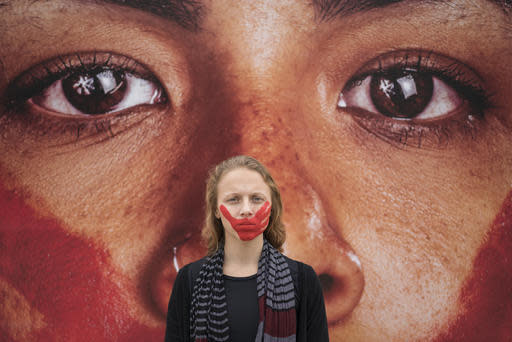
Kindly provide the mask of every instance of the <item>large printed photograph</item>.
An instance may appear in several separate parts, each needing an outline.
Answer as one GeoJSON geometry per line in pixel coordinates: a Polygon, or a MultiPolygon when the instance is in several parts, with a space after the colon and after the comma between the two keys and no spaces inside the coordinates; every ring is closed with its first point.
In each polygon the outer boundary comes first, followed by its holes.
{"type": "Polygon", "coordinates": [[[268,168],[280,189],[286,237],[284,255],[312,266],[323,288],[330,341],[511,341],[512,333],[512,1],[508,0],[387,0],[0,0],[0,341],[164,341],[168,304],[176,275],[183,266],[206,255],[206,247],[200,238],[205,219],[205,184],[211,167],[235,155],[253,156],[268,168]]]}

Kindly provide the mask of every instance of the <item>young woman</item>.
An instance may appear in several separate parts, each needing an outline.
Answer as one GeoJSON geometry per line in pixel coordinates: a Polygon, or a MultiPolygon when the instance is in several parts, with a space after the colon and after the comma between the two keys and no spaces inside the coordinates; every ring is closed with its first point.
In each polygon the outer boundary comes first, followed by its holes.
{"type": "Polygon", "coordinates": [[[208,256],[182,268],[177,276],[168,307],[166,341],[241,341],[328,341],[327,319],[319,280],[311,267],[281,254],[286,234],[281,220],[282,207],[279,189],[265,167],[252,157],[237,156],[222,162],[211,171],[206,190],[206,218],[203,230],[203,237],[208,247],[208,256]]]}

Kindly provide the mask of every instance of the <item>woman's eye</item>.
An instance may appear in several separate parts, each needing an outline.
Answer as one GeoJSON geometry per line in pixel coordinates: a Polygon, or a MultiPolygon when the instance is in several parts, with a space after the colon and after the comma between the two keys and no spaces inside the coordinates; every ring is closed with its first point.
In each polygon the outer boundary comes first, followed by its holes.
{"type": "Polygon", "coordinates": [[[58,114],[95,116],[122,111],[140,105],[151,105],[165,103],[167,99],[162,86],[150,72],[143,66],[127,57],[95,52],[91,54],[87,53],[72,55],[45,62],[31,69],[16,80],[13,87],[17,94],[23,94],[27,104],[47,110],[58,114]]]}
{"type": "Polygon", "coordinates": [[[372,113],[381,114],[394,119],[408,119],[423,120],[441,118],[457,110],[464,101],[456,91],[442,80],[427,73],[420,72],[414,69],[407,69],[385,72],[379,72],[373,75],[368,75],[362,80],[344,89],[340,96],[338,104],[339,108],[348,107],[356,107],[372,113]]]}
{"type": "Polygon", "coordinates": [[[474,138],[479,122],[483,122],[487,108],[491,108],[490,97],[485,90],[485,83],[472,68],[450,57],[428,51],[416,50],[398,50],[383,54],[369,61],[356,72],[343,87],[340,93],[337,105],[341,113],[350,114],[356,123],[367,132],[388,143],[420,147],[428,145],[435,147],[445,145],[448,140],[457,133],[474,138]]]}
{"type": "Polygon", "coordinates": [[[161,87],[153,82],[136,76],[130,73],[106,68],[98,68],[98,69],[85,72],[76,72],[52,84],[41,93],[28,100],[34,104],[54,112],[66,114],[83,114],[96,115],[114,112],[143,104],[150,104],[161,103],[163,99],[161,87]]]}

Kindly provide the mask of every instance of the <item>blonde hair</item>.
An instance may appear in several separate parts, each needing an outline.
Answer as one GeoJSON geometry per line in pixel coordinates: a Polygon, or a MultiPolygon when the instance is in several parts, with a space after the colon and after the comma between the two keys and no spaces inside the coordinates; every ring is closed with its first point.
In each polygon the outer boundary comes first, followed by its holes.
{"type": "Polygon", "coordinates": [[[269,186],[271,194],[272,205],[268,227],[263,233],[265,238],[273,247],[282,252],[282,246],[285,242],[286,234],[281,218],[282,214],[282,205],[280,192],[274,180],[266,168],[258,161],[251,157],[243,155],[239,155],[223,161],[210,170],[206,188],[205,201],[206,205],[205,210],[205,221],[202,230],[202,238],[207,247],[207,251],[208,255],[213,255],[224,242],[224,229],[221,221],[215,214],[217,209],[218,185],[223,175],[230,171],[240,168],[244,168],[258,172],[262,177],[265,183],[269,186]]]}

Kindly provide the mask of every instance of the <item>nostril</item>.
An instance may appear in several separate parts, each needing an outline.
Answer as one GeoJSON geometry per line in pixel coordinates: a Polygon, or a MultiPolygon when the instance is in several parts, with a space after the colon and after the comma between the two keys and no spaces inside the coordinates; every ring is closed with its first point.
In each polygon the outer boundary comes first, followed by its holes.
{"type": "Polygon", "coordinates": [[[337,301],[341,298],[345,301],[347,301],[346,296],[348,295],[347,290],[350,285],[346,284],[351,280],[344,278],[346,277],[341,277],[324,272],[319,274],[318,276],[323,293],[325,301],[331,305],[335,302],[337,303],[336,306],[340,305],[337,301]]]}
{"type": "Polygon", "coordinates": [[[347,274],[345,268],[332,268],[318,274],[318,278],[321,286],[326,306],[328,320],[330,325],[339,323],[351,313],[358,303],[361,296],[364,285],[364,278],[361,271],[351,274],[347,274]]]}
{"type": "Polygon", "coordinates": [[[326,273],[321,273],[318,277],[325,297],[333,288],[334,282],[334,278],[330,275],[326,273]]]}

